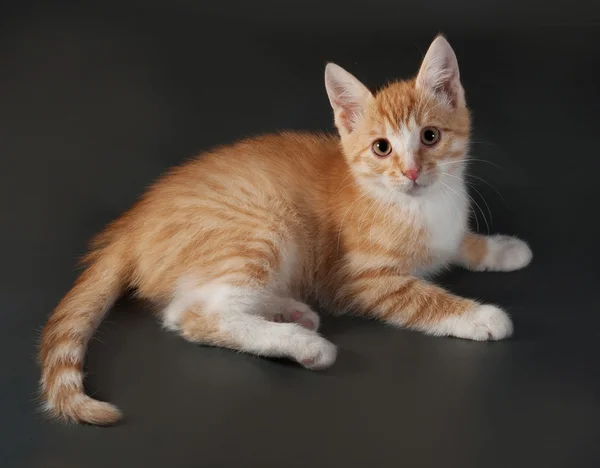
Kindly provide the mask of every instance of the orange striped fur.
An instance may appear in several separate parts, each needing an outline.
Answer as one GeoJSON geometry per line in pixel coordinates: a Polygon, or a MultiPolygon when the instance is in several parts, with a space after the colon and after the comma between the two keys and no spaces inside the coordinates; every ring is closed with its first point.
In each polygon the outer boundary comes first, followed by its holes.
{"type": "Polygon", "coordinates": [[[394,83],[373,94],[350,74],[330,63],[326,71],[326,84],[340,136],[292,133],[257,137],[207,153],[169,172],[149,189],[138,203],[105,229],[93,242],[85,271],[57,307],[44,328],[39,355],[42,369],[41,387],[46,409],[54,416],[70,421],[112,425],[121,417],[118,408],[95,400],[84,394],[82,368],[87,342],[114,301],[126,289],[161,306],[163,325],[193,342],[230,348],[260,355],[287,357],[315,370],[333,364],[337,349],[317,332],[319,317],[308,304],[319,302],[329,309],[377,318],[394,325],[416,329],[435,335],[449,335],[479,340],[505,338],[513,331],[509,317],[501,309],[456,296],[426,281],[426,277],[454,262],[472,269],[517,269],[528,264],[532,253],[524,242],[502,236],[486,238],[467,232],[468,204],[463,180],[470,124],[454,53],[445,39],[439,36],[433,43],[415,79],[394,83]],[[382,158],[375,153],[374,143],[384,138],[392,151],[382,158]]]}

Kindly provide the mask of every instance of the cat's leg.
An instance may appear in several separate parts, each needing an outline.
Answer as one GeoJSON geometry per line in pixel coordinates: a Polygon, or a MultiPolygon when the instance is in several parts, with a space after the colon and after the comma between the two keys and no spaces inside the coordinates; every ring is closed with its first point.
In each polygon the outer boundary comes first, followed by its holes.
{"type": "Polygon", "coordinates": [[[318,369],[330,366],[335,361],[336,347],[315,332],[319,323],[317,315],[306,305],[287,297],[299,275],[298,271],[302,266],[304,252],[301,240],[296,238],[296,227],[293,220],[288,220],[283,212],[280,217],[255,226],[249,219],[241,218],[239,232],[234,228],[217,233],[222,239],[219,250],[206,250],[185,278],[180,279],[169,306],[163,312],[163,321],[166,327],[176,331],[190,341],[229,348],[262,356],[283,357],[297,361],[306,367],[318,369]]]}
{"type": "Polygon", "coordinates": [[[532,252],[527,243],[515,237],[501,235],[485,236],[473,233],[467,233],[464,238],[460,246],[456,263],[470,270],[477,271],[511,271],[523,268],[529,264],[532,258],[532,252]]]}
{"type": "Polygon", "coordinates": [[[471,300],[456,296],[435,285],[414,277],[397,274],[385,268],[374,268],[364,270],[349,277],[339,295],[341,302],[350,305],[353,312],[382,320],[393,325],[418,330],[436,336],[450,336],[481,341],[486,340],[497,340],[509,337],[513,330],[512,322],[504,311],[494,305],[483,305],[471,300]]]}
{"type": "Polygon", "coordinates": [[[183,297],[173,302],[165,312],[165,326],[181,334],[185,339],[197,343],[228,348],[261,356],[290,358],[311,369],[321,369],[331,366],[334,362],[337,354],[335,346],[311,329],[318,325],[318,317],[313,317],[310,313],[314,314],[308,307],[295,301],[270,296],[268,291],[222,285],[214,285],[190,291],[187,299],[183,297]],[[290,323],[271,321],[264,316],[265,307],[280,307],[285,305],[287,309],[278,309],[272,316],[289,314],[290,323]],[[303,317],[297,316],[296,312],[301,312],[303,317]]]}

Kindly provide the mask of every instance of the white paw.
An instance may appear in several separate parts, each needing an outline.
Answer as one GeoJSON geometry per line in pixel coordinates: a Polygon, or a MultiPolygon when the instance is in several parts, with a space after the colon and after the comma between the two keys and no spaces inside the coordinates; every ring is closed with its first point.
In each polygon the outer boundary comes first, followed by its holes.
{"type": "Polygon", "coordinates": [[[314,336],[307,339],[302,348],[296,355],[296,360],[305,367],[309,369],[316,370],[328,368],[335,362],[337,354],[337,349],[335,345],[320,336],[315,334],[314,336]]]}
{"type": "Polygon", "coordinates": [[[481,266],[481,269],[492,271],[511,271],[523,268],[530,263],[533,255],[531,250],[527,243],[515,237],[499,235],[488,238],[488,252],[481,266]]]}
{"type": "Polygon", "coordinates": [[[474,309],[459,316],[449,317],[443,320],[439,325],[439,329],[436,334],[455,336],[455,337],[479,341],[494,340],[499,340],[510,337],[513,332],[513,324],[508,314],[498,307],[491,305],[478,305],[474,309]]]}
{"type": "Polygon", "coordinates": [[[296,323],[309,330],[315,331],[318,330],[320,323],[320,318],[309,306],[301,302],[290,299],[289,298],[283,305],[279,313],[274,314],[272,321],[279,322],[296,323]]]}

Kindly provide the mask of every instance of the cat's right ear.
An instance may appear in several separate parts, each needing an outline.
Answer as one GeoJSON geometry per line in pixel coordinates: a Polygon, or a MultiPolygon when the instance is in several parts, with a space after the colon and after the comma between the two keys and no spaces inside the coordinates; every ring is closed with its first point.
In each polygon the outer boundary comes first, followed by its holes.
{"type": "Polygon", "coordinates": [[[337,127],[341,134],[350,133],[354,130],[362,118],[367,107],[373,96],[366,86],[363,85],[359,80],[339,66],[333,63],[328,63],[325,70],[325,83],[328,96],[332,107],[334,111],[335,121],[337,127]]]}
{"type": "Polygon", "coordinates": [[[459,105],[464,105],[464,91],[460,82],[458,62],[455,53],[449,43],[443,36],[439,35],[432,43],[427,52],[424,58],[416,80],[416,84],[417,88],[426,89],[438,96],[453,107],[459,105]]]}

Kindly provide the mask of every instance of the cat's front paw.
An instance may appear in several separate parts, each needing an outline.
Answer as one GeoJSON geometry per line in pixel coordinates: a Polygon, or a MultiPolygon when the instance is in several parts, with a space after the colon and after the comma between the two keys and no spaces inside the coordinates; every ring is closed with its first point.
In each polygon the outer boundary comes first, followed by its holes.
{"type": "Polygon", "coordinates": [[[480,266],[479,270],[498,271],[514,271],[525,267],[531,262],[533,254],[527,243],[515,237],[500,235],[492,236],[487,239],[487,253],[480,266]]]}
{"type": "Polygon", "coordinates": [[[446,318],[441,325],[440,330],[443,334],[476,341],[499,340],[510,337],[513,332],[513,324],[508,314],[498,307],[491,305],[477,305],[476,307],[461,315],[446,318]]]}

